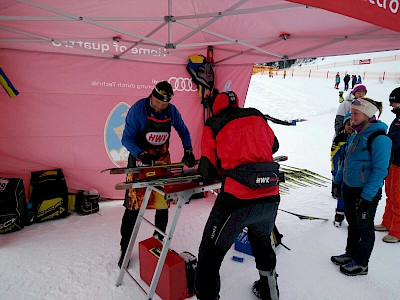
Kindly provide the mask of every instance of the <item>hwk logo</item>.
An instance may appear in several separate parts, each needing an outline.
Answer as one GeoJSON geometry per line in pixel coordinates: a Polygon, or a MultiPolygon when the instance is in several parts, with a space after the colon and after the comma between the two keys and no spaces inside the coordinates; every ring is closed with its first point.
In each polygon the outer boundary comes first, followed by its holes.
{"type": "Polygon", "coordinates": [[[150,144],[159,146],[165,144],[165,143],[169,137],[169,133],[165,132],[150,132],[146,134],[146,139],[150,144]]]}

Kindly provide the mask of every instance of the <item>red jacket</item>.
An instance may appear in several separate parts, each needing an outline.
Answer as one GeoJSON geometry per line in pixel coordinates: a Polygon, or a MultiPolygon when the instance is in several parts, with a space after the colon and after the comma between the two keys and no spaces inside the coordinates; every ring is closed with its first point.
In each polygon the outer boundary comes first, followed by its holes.
{"type": "Polygon", "coordinates": [[[227,107],[206,121],[202,136],[201,147],[202,154],[199,166],[199,171],[203,176],[213,178],[221,175],[224,179],[223,191],[231,194],[240,199],[252,199],[279,194],[279,186],[256,188],[250,188],[241,184],[229,177],[224,176],[225,171],[231,169],[240,164],[258,162],[273,162],[273,154],[278,150],[279,146],[278,142],[272,130],[261,112],[253,108],[249,108],[227,107]]]}

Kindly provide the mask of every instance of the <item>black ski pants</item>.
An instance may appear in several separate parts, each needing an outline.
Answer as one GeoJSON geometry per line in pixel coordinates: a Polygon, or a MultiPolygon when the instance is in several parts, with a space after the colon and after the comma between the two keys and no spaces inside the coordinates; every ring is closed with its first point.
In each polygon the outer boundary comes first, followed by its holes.
{"type": "Polygon", "coordinates": [[[205,226],[202,239],[199,250],[198,261],[195,277],[195,289],[197,298],[202,300],[215,299],[219,295],[220,287],[220,281],[219,270],[225,255],[238,236],[242,231],[244,227],[248,227],[248,237],[255,260],[257,269],[266,271],[275,269],[276,263],[276,256],[271,244],[271,232],[275,223],[280,197],[279,195],[271,196],[250,200],[241,200],[228,193],[222,192],[218,196],[205,226]]]}
{"type": "MultiPolygon", "coordinates": [[[[121,250],[123,253],[127,250],[129,243],[139,211],[140,210],[133,210],[125,209],[121,224],[120,233],[121,231],[121,240],[120,242],[121,250]]],[[[164,232],[165,232],[167,227],[168,221],[168,209],[162,209],[160,210],[156,210],[155,217],[155,226],[164,232]]],[[[163,237],[159,235],[158,238],[162,239],[163,237]]],[[[158,234],[155,230],[154,234],[158,234]]]]}
{"type": "Polygon", "coordinates": [[[346,253],[360,265],[367,266],[373,249],[375,240],[374,221],[375,216],[378,204],[381,197],[382,190],[380,188],[377,194],[372,200],[366,212],[365,218],[363,218],[361,213],[356,208],[356,200],[359,199],[363,188],[355,188],[344,185],[343,192],[345,210],[345,214],[348,224],[348,233],[346,249],[346,253]]]}

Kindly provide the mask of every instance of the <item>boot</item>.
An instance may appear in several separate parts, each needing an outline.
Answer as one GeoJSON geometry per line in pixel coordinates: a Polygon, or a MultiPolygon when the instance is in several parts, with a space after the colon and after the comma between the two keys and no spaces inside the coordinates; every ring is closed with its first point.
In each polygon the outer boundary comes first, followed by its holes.
{"type": "Polygon", "coordinates": [[[253,292],[257,298],[264,300],[278,300],[279,298],[279,291],[277,283],[277,279],[278,275],[277,275],[275,270],[270,270],[272,271],[262,271],[260,272],[267,273],[269,274],[265,276],[264,275],[260,275],[260,280],[254,282],[253,287],[253,292]]]}
{"type": "Polygon", "coordinates": [[[336,210],[335,219],[334,217],[334,222],[333,222],[335,227],[341,227],[341,225],[345,217],[345,216],[344,212],[343,212],[336,210]]]}
{"type": "Polygon", "coordinates": [[[353,260],[350,256],[345,253],[345,254],[334,256],[331,257],[331,261],[335,264],[340,266],[343,265],[347,264],[353,261],[353,260]]]}
{"type": "Polygon", "coordinates": [[[344,274],[349,276],[366,275],[368,274],[368,266],[364,266],[360,265],[354,261],[350,262],[350,263],[343,265],[340,266],[340,272],[344,274]]]}

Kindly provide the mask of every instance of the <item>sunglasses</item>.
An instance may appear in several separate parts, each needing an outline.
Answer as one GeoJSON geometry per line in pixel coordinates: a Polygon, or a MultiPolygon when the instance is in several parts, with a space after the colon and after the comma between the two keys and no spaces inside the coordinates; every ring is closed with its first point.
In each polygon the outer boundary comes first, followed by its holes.
{"type": "Polygon", "coordinates": [[[365,106],[365,104],[359,100],[358,99],[354,99],[352,102],[352,105],[359,106],[365,106]]]}

